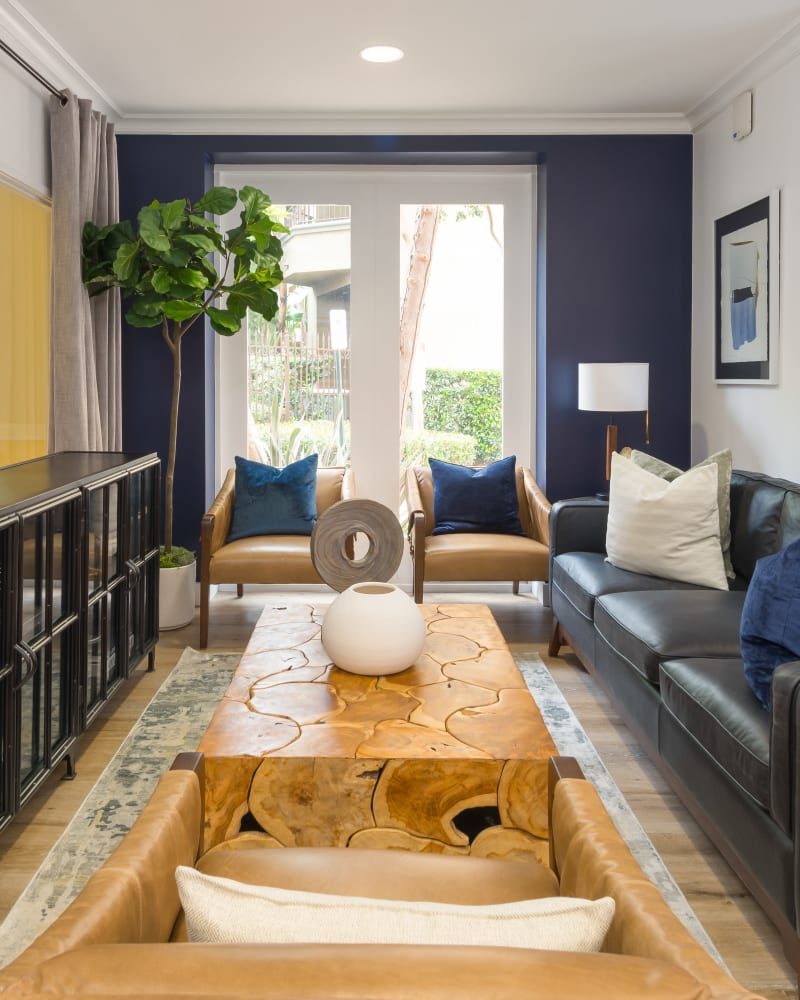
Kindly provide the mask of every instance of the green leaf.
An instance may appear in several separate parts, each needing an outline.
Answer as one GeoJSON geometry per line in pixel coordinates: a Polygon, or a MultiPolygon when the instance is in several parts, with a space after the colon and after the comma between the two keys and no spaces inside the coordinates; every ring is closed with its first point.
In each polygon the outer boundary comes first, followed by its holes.
{"type": "Polygon", "coordinates": [[[192,268],[180,268],[175,273],[176,279],[183,284],[195,288],[204,289],[208,287],[208,277],[200,271],[192,268]]]}
{"type": "Polygon", "coordinates": [[[126,312],[125,319],[129,325],[140,328],[148,328],[160,325],[161,321],[160,316],[148,316],[138,312],[135,306],[126,312]]]}
{"type": "Polygon", "coordinates": [[[209,236],[202,234],[176,234],[176,241],[183,243],[202,251],[204,253],[213,253],[217,248],[217,244],[209,236]]]}
{"type": "Polygon", "coordinates": [[[113,265],[113,270],[119,279],[124,282],[128,280],[134,272],[134,267],[139,247],[138,241],[131,243],[123,243],[117,250],[113,265]]]}
{"type": "Polygon", "coordinates": [[[202,308],[200,304],[182,300],[166,301],[163,306],[163,313],[169,319],[181,322],[194,316],[201,312],[202,308]]]}
{"type": "Polygon", "coordinates": [[[157,251],[169,251],[171,246],[169,239],[161,226],[161,214],[158,201],[141,209],[137,217],[139,224],[139,234],[141,238],[148,246],[157,251]]]}
{"type": "Polygon", "coordinates": [[[244,210],[242,214],[242,221],[246,224],[251,223],[265,215],[272,203],[269,198],[265,193],[254,187],[248,185],[242,188],[239,193],[239,197],[244,205],[244,210]]]}
{"type": "Polygon", "coordinates": [[[191,258],[191,252],[184,248],[178,247],[173,247],[169,252],[162,255],[163,262],[171,267],[180,268],[185,267],[191,258]]]}
{"type": "Polygon", "coordinates": [[[269,320],[277,313],[278,303],[277,296],[273,290],[265,287],[254,281],[247,280],[235,286],[230,292],[228,298],[228,308],[232,310],[238,308],[243,303],[255,312],[269,320]]]}
{"type": "Polygon", "coordinates": [[[176,228],[183,219],[186,211],[186,199],[180,199],[161,205],[160,208],[162,222],[164,230],[172,230],[176,228]]]}
{"type": "Polygon", "coordinates": [[[174,281],[173,277],[166,268],[161,267],[156,270],[152,277],[152,286],[154,290],[162,294],[168,292],[174,281]]]}
{"type": "Polygon", "coordinates": [[[206,311],[208,315],[213,329],[217,332],[223,335],[230,335],[237,332],[241,327],[241,317],[238,317],[229,311],[220,309],[213,307],[208,307],[206,311]]]}
{"type": "Polygon", "coordinates": [[[190,222],[194,225],[202,227],[209,230],[216,230],[214,221],[208,219],[203,216],[189,212],[187,217],[190,222]]]}
{"type": "Polygon", "coordinates": [[[233,209],[237,202],[237,193],[233,188],[218,186],[208,190],[194,206],[195,212],[207,212],[218,215],[222,215],[233,209]]]}

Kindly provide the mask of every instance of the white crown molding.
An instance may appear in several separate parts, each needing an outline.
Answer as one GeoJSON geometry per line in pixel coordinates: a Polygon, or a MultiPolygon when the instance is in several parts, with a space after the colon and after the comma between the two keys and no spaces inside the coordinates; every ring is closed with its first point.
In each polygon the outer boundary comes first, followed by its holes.
{"type": "MultiPolygon", "coordinates": [[[[44,29],[14,0],[0,0],[0,30],[5,41],[59,90],[68,89],[80,97],[90,97],[94,108],[104,114],[114,123],[120,118],[119,110],[99,85],[95,83],[44,29]]],[[[0,57],[8,60],[11,66],[16,66],[3,52],[0,57]]],[[[31,77],[31,85],[39,87],[38,83],[31,77]]],[[[42,94],[47,95],[47,90],[42,87],[42,94]]]]}
{"type": "Polygon", "coordinates": [[[691,131],[688,121],[683,114],[579,114],[573,115],[535,114],[432,115],[355,113],[332,114],[310,113],[298,114],[285,113],[257,115],[240,114],[216,115],[124,114],[115,126],[118,134],[266,134],[273,135],[400,134],[496,135],[575,134],[642,134],[687,133],[691,131]]]}
{"type": "Polygon", "coordinates": [[[694,133],[731,104],[736,96],[773,74],[800,54],[800,18],[785,31],[766,45],[750,60],[696,105],[688,111],[686,117],[694,133]]]}

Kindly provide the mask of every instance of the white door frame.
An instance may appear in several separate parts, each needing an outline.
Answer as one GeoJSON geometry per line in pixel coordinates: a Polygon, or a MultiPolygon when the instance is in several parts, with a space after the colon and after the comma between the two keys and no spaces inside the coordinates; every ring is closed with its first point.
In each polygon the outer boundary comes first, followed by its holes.
{"type": "MultiPolygon", "coordinates": [[[[215,183],[238,188],[248,184],[261,188],[277,204],[351,204],[351,424],[351,455],[358,495],[375,499],[396,511],[398,502],[399,452],[385,442],[399,442],[399,346],[398,342],[400,250],[397,230],[400,204],[504,204],[504,242],[503,455],[516,454],[519,463],[535,468],[535,339],[533,298],[535,285],[535,166],[466,167],[292,166],[282,165],[228,165],[215,167],[215,183]],[[372,218],[374,226],[358,225],[363,218],[372,218]]],[[[236,454],[246,454],[246,413],[240,402],[246,397],[246,337],[216,337],[216,483],[220,483],[236,454]]],[[[238,209],[222,222],[226,227],[238,224],[238,209]]],[[[475,282],[466,274],[464,287],[474,294],[475,282]]]]}

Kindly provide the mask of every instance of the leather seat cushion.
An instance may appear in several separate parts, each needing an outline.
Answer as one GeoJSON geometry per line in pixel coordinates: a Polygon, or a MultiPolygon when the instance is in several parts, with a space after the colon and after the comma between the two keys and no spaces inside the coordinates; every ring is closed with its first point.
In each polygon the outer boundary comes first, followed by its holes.
{"type": "Polygon", "coordinates": [[[688,658],[667,661],[661,665],[661,695],[663,705],[704,747],[710,756],[762,807],[769,809],[770,769],[770,715],[762,708],[745,679],[740,657],[720,658],[688,658]]]}
{"type": "Polygon", "coordinates": [[[589,619],[593,618],[595,598],[610,593],[645,590],[693,590],[702,589],[691,584],[633,572],[619,568],[608,562],[604,554],[592,552],[570,552],[559,555],[554,559],[552,568],[553,582],[578,610],[589,619]]]}
{"type": "Polygon", "coordinates": [[[211,583],[263,583],[266,579],[273,583],[323,583],[310,559],[310,537],[301,535],[258,535],[244,538],[225,544],[212,555],[209,570],[211,583]]]}
{"type": "Polygon", "coordinates": [[[689,590],[666,590],[609,594],[599,597],[595,605],[595,627],[600,636],[651,683],[659,684],[659,664],[665,660],[689,656],[734,657],[739,655],[739,624],[745,593],[693,588],[689,590]]]}
{"type": "Polygon", "coordinates": [[[478,533],[458,533],[438,536],[426,536],[425,541],[425,579],[438,581],[449,580],[543,580],[548,577],[549,549],[542,543],[526,536],[478,533]]]}

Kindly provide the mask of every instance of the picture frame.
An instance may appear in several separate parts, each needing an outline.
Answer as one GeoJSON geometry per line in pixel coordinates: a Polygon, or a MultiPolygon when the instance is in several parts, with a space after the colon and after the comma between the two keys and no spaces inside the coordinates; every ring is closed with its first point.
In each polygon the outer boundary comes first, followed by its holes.
{"type": "Polygon", "coordinates": [[[778,382],[779,286],[779,191],[773,191],[767,196],[715,221],[715,302],[714,375],[716,383],[774,385],[778,382]]]}

